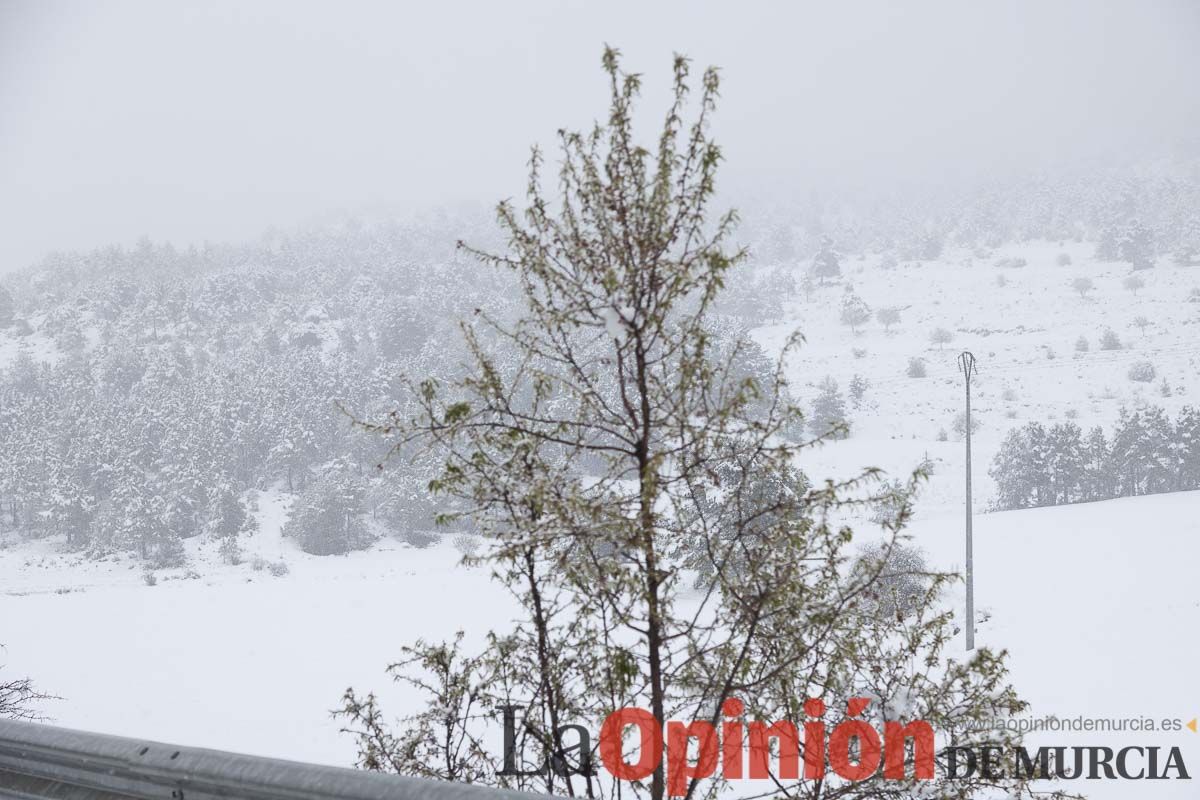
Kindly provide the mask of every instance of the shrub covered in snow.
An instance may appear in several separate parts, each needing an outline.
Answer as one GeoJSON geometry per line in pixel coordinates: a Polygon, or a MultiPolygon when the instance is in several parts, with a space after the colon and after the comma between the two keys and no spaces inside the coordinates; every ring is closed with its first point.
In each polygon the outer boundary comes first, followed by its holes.
{"type": "Polygon", "coordinates": [[[1154,380],[1157,375],[1156,370],[1152,363],[1145,361],[1140,361],[1131,365],[1127,374],[1130,380],[1138,382],[1150,382],[1154,380]]]}
{"type": "Polygon", "coordinates": [[[852,569],[863,574],[878,574],[878,581],[873,584],[865,599],[865,612],[884,618],[900,621],[914,613],[924,604],[932,582],[932,571],[928,566],[922,552],[917,548],[901,544],[890,547],[882,544],[871,544],[863,547],[852,569]]]}
{"type": "Polygon", "coordinates": [[[938,345],[939,350],[943,348],[945,344],[952,342],[954,338],[953,333],[947,329],[939,327],[933,330],[930,334],[930,342],[938,345]]]}

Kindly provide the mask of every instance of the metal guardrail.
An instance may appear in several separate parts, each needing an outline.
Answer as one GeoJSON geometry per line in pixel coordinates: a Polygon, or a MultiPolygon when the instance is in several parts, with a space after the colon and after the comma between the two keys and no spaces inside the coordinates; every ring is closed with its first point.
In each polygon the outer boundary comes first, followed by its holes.
{"type": "Polygon", "coordinates": [[[65,729],[36,723],[0,720],[0,799],[56,798],[60,800],[112,800],[172,798],[179,800],[228,800],[235,797],[251,800],[505,800],[529,800],[533,795],[512,791],[286,761],[65,729]]]}

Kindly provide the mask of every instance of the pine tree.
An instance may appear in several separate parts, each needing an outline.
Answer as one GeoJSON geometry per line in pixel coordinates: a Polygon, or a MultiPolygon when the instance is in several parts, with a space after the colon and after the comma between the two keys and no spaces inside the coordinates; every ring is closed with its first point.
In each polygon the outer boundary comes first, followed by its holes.
{"type": "Polygon", "coordinates": [[[1032,422],[1027,424],[1026,431],[1028,446],[1027,470],[1033,491],[1033,504],[1039,507],[1053,504],[1054,491],[1050,473],[1051,456],[1049,436],[1042,423],[1032,422]]]}
{"type": "Polygon", "coordinates": [[[1161,407],[1153,406],[1143,409],[1142,416],[1145,438],[1142,444],[1140,457],[1145,467],[1145,484],[1143,488],[1144,493],[1156,493],[1172,491],[1176,480],[1176,474],[1173,468],[1175,460],[1172,450],[1172,440],[1175,432],[1173,424],[1161,407]]]}
{"type": "Polygon", "coordinates": [[[1086,455],[1084,449],[1082,432],[1078,425],[1069,422],[1053,425],[1048,432],[1049,466],[1052,504],[1066,504],[1079,501],[1082,497],[1084,489],[1086,455]]]}
{"type": "Polygon", "coordinates": [[[1152,231],[1138,220],[1134,219],[1130,223],[1125,233],[1118,242],[1120,260],[1129,262],[1134,270],[1150,269],[1154,266],[1155,245],[1152,231]]]}
{"type": "Polygon", "coordinates": [[[990,466],[989,473],[996,485],[996,506],[1000,509],[1018,509],[1027,508],[1033,505],[1034,483],[1029,460],[1029,443],[1026,431],[1021,428],[1014,428],[1007,433],[990,466]]]}
{"type": "Polygon", "coordinates": [[[292,514],[283,528],[283,535],[295,539],[303,551],[315,555],[343,554],[366,547],[373,540],[364,520],[365,488],[357,475],[345,465],[339,465],[314,481],[295,503],[292,514]]]}
{"type": "Polygon", "coordinates": [[[808,420],[809,427],[813,434],[819,436],[833,435],[839,437],[848,435],[849,431],[844,401],[836,381],[830,376],[826,376],[821,382],[818,395],[814,400],[808,420]]]}
{"type": "Polygon", "coordinates": [[[1147,473],[1152,465],[1147,458],[1148,454],[1146,445],[1147,437],[1140,411],[1131,412],[1123,408],[1120,412],[1111,447],[1112,463],[1117,472],[1117,496],[1139,495],[1144,493],[1147,473]]]}
{"type": "Polygon", "coordinates": [[[1111,451],[1103,431],[1100,427],[1094,427],[1089,431],[1085,447],[1085,471],[1084,500],[1102,500],[1115,496],[1116,490],[1115,474],[1113,468],[1111,451]]]}
{"type": "Polygon", "coordinates": [[[839,256],[833,248],[833,241],[828,237],[823,237],[820,248],[814,257],[810,271],[811,275],[817,278],[822,285],[825,283],[826,278],[836,278],[841,276],[839,256]]]}
{"type": "Polygon", "coordinates": [[[1191,406],[1186,406],[1180,410],[1175,426],[1173,469],[1177,477],[1175,488],[1179,490],[1187,490],[1200,489],[1200,411],[1191,406]]]}

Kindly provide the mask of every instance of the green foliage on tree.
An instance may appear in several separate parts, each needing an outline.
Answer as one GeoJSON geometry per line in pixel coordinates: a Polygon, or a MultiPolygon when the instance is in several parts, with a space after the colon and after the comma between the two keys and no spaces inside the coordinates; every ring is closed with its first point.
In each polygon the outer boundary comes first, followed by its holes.
{"type": "MultiPolygon", "coordinates": [[[[902,700],[909,716],[958,731],[960,745],[984,735],[966,730],[963,722],[1006,716],[1025,708],[1005,678],[1004,655],[980,649],[964,662],[949,657],[954,618],[933,602],[950,576],[931,574],[922,600],[900,619],[882,619],[871,594],[889,559],[843,570],[854,531],[834,521],[834,513],[891,497],[898,501],[882,528],[885,552],[901,540],[919,473],[900,492],[881,486],[878,470],[809,486],[798,467],[813,444],[788,435],[804,418],[790,400],[784,375],[797,338],[793,337],[770,373],[738,371],[743,346],[713,346],[712,305],[737,272],[743,253],[729,245],[735,214],[709,215],[721,150],[707,132],[720,87],[716,69],[707,70],[691,107],[688,60],[675,58],[672,101],[656,141],[644,146],[633,135],[633,113],[642,78],[621,70],[615,49],[602,58],[610,89],[609,113],[588,133],[561,132],[557,191],[543,189],[544,156],[534,150],[523,211],[501,202],[497,213],[509,247],[500,254],[466,248],[488,266],[511,272],[524,288],[524,306],[512,322],[480,312],[461,325],[472,360],[459,379],[409,382],[414,411],[363,426],[391,438],[400,453],[418,445],[444,465],[429,488],[461,505],[450,517],[472,519],[487,543],[476,556],[515,597],[523,618],[510,630],[491,633],[475,655],[463,656],[458,642],[414,644],[391,677],[421,689],[429,705],[394,733],[373,696],[348,691],[340,714],[359,743],[360,767],[572,795],[616,797],[627,793],[665,800],[667,778],[661,765],[644,784],[617,785],[585,774],[499,775],[500,753],[475,744],[498,732],[500,706],[524,705],[518,745],[533,763],[580,764],[559,726],[572,722],[593,731],[617,707],[645,707],[656,720],[719,720],[725,699],[740,697],[750,719],[801,720],[805,697],[825,698],[830,726],[840,723],[848,697],[873,697],[885,718],[902,700]]],[[[779,791],[793,797],[865,797],[917,788],[871,779],[853,785],[834,778],[822,783],[785,781],[779,791]]],[[[689,781],[686,795],[710,797],[722,787],[719,778],[689,781]]],[[[986,789],[978,779],[956,782],[957,797],[974,797],[986,789]]],[[[1005,779],[1005,791],[1021,791],[1021,781],[1005,779]]]]}

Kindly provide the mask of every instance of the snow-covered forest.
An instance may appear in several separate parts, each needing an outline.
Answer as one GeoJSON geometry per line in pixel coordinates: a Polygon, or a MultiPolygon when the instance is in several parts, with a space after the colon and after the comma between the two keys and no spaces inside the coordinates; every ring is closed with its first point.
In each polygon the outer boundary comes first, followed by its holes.
{"type": "MultiPolygon", "coordinates": [[[[455,240],[494,241],[485,216],[430,215],[410,222],[350,221],[313,232],[269,233],[253,244],[177,248],[144,240],[131,250],[115,246],[87,253],[59,253],[0,281],[0,533],[9,543],[50,537],[91,558],[132,551],[150,567],[180,566],[186,558],[180,540],[202,537],[231,561],[240,561],[238,539],[254,530],[246,492],[279,489],[302,499],[284,533],[310,554],[344,553],[390,535],[417,545],[429,542],[437,510],[426,492],[431,467],[408,454],[392,454],[350,421],[377,421],[393,409],[403,377],[450,375],[462,358],[456,321],[478,308],[500,317],[512,313],[516,289],[454,249],[455,240]]],[[[1068,243],[1096,264],[1129,271],[1124,283],[1136,289],[1144,270],[1175,272],[1200,263],[1200,164],[1183,160],[984,187],[946,197],[817,202],[749,209],[740,237],[752,253],[721,300],[718,339],[771,322],[795,321],[811,339],[819,334],[803,320],[809,302],[838,303],[844,325],[848,300],[870,292],[872,280],[904,267],[902,280],[919,284],[935,265],[950,263],[968,275],[1000,280],[1025,261],[1019,255],[993,259],[990,252],[1068,243]]],[[[853,418],[870,379],[856,374],[843,401],[836,386],[812,390],[814,428],[853,418]]],[[[1063,253],[1052,263],[1028,267],[1064,278],[1095,270],[1063,253]]],[[[1159,439],[1195,442],[1194,412],[1174,428],[1150,425],[1159,439]]],[[[879,307],[879,324],[901,324],[895,338],[926,336],[902,325],[914,311],[879,307]]],[[[1179,480],[1160,482],[1165,489],[1195,488],[1165,455],[1160,468],[1179,480]]],[[[1009,477],[999,506],[1044,505],[1018,497],[1009,477]]],[[[1145,493],[1137,484],[1109,492],[1079,491],[1079,498],[1145,493]]],[[[745,357],[746,370],[770,370],[769,358],[762,353],[745,357]]],[[[1197,457],[1192,443],[1175,455],[1190,466],[1197,457]]],[[[1169,396],[1176,375],[1152,381],[1169,396]]],[[[1136,291],[1124,291],[1121,305],[1137,306],[1136,291]]],[[[1198,285],[1178,303],[1196,302],[1198,285]]],[[[859,323],[873,322],[869,307],[859,323]]]]}

